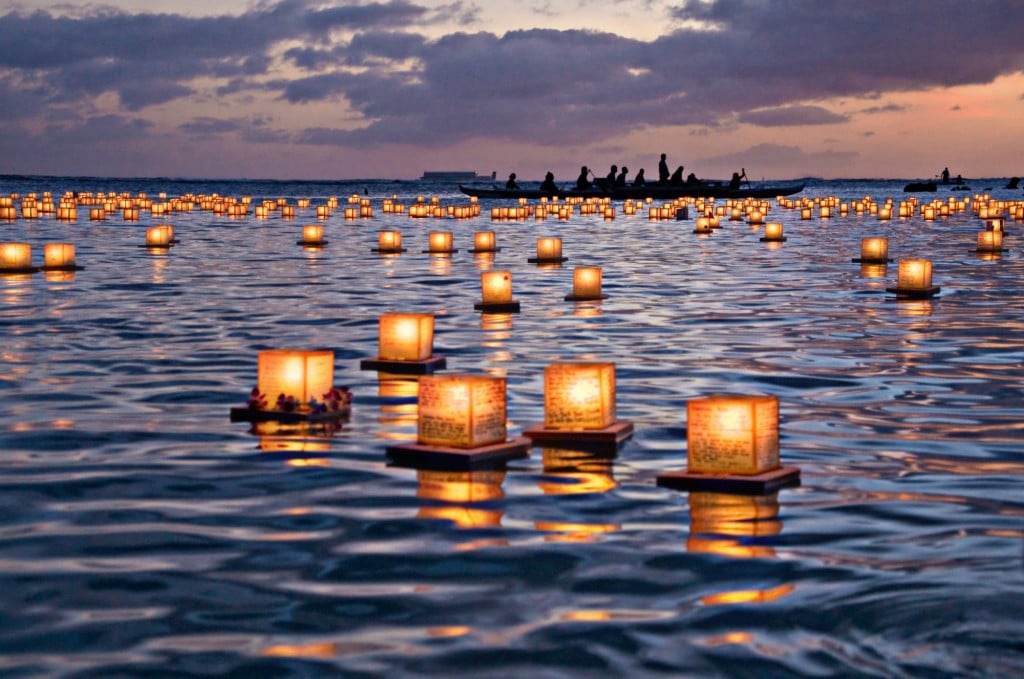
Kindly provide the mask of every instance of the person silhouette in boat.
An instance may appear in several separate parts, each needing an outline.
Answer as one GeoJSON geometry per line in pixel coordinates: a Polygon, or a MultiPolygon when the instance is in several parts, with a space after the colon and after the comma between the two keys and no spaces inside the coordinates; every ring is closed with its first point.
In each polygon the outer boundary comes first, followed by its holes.
{"type": "Polygon", "coordinates": [[[694,174],[696,173],[690,172],[686,179],[686,184],[689,185],[701,184],[703,182],[694,174]]]}
{"type": "MultiPolygon", "coordinates": [[[[745,168],[741,168],[741,173],[733,173],[730,181],[729,188],[731,190],[738,190],[741,185],[741,181],[747,179],[745,168]]],[[[749,180],[747,180],[748,186],[749,184],[749,180]]]]}
{"type": "Polygon", "coordinates": [[[609,172],[606,176],[601,184],[603,186],[610,187],[614,185],[617,177],[618,169],[617,165],[612,164],[609,172]]]}
{"type": "Polygon", "coordinates": [[[668,180],[668,183],[673,184],[683,184],[683,178],[684,166],[680,165],[676,169],[671,175],[668,180]]]}
{"type": "Polygon", "coordinates": [[[950,173],[947,166],[941,173],[941,184],[948,184],[950,179],[950,173]]]}
{"type": "Polygon", "coordinates": [[[660,157],[659,166],[659,177],[658,181],[663,184],[668,182],[670,178],[670,173],[668,167],[666,154],[662,153],[660,157]]]}
{"type": "Polygon", "coordinates": [[[644,168],[640,168],[633,181],[633,186],[639,187],[643,187],[646,185],[646,181],[644,173],[644,168]]]}
{"type": "Polygon", "coordinates": [[[506,189],[514,190],[518,188],[516,181],[517,176],[514,172],[510,174],[508,179],[506,183],[506,189]]]}
{"type": "Polygon", "coordinates": [[[576,188],[579,190],[585,190],[591,188],[592,184],[589,179],[590,171],[587,166],[582,166],[580,173],[576,181],[576,188]]]}
{"type": "Polygon", "coordinates": [[[628,173],[628,169],[626,166],[622,166],[620,173],[616,177],[614,182],[615,186],[626,186],[626,178],[628,173]]]}
{"type": "Polygon", "coordinates": [[[547,172],[543,181],[540,186],[540,191],[545,195],[553,195],[559,190],[555,184],[553,172],[547,172]]]}

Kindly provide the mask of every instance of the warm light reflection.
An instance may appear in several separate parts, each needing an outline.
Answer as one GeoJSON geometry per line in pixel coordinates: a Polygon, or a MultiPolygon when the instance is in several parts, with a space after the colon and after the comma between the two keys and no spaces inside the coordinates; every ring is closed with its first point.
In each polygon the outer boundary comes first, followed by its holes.
{"type": "Polygon", "coordinates": [[[317,658],[332,658],[337,656],[339,652],[338,644],[333,642],[323,642],[298,645],[276,645],[267,647],[260,652],[260,656],[267,657],[294,658],[310,657],[317,658]]]}
{"type": "Polygon", "coordinates": [[[595,493],[605,493],[615,489],[618,485],[613,475],[612,457],[595,455],[587,452],[556,448],[542,448],[541,453],[543,463],[544,475],[537,484],[545,495],[569,495],[595,493]]]}
{"type": "Polygon", "coordinates": [[[481,503],[493,502],[504,498],[503,484],[506,473],[502,470],[456,471],[417,470],[417,497],[445,504],[422,506],[417,514],[418,518],[447,520],[462,528],[499,527],[505,510],[486,506],[471,506],[481,503]]]}

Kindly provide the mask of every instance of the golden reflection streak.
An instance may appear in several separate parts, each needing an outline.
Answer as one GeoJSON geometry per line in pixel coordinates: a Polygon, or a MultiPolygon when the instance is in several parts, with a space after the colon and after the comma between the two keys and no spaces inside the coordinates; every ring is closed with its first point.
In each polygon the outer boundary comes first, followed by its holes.
{"type": "Polygon", "coordinates": [[[331,658],[338,655],[339,648],[337,643],[333,642],[321,642],[298,645],[276,645],[265,648],[260,652],[260,656],[267,657],[300,658],[302,657],[331,658]]]}
{"type": "Polygon", "coordinates": [[[447,503],[443,505],[425,505],[417,512],[417,518],[447,520],[461,528],[500,527],[504,511],[500,509],[469,506],[478,503],[504,499],[502,486],[506,472],[502,470],[452,471],[417,470],[417,498],[447,503]]]}

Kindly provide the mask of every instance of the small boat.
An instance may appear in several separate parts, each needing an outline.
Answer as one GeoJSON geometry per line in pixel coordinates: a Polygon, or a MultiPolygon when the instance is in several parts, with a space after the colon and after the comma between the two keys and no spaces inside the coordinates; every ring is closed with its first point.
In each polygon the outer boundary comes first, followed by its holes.
{"type": "Polygon", "coordinates": [[[467,195],[490,199],[528,199],[578,197],[610,198],[618,200],[631,199],[671,199],[684,197],[725,198],[768,198],[791,195],[803,191],[804,183],[773,185],[755,185],[732,189],[727,182],[704,181],[699,183],[683,184],[667,184],[653,183],[641,187],[631,186],[603,186],[599,184],[587,189],[561,188],[554,192],[541,191],[539,187],[533,188],[522,187],[513,189],[503,188],[493,185],[459,185],[460,191],[467,195]]]}
{"type": "Polygon", "coordinates": [[[928,182],[912,182],[905,185],[904,192],[933,192],[937,191],[937,184],[933,181],[928,182]]]}

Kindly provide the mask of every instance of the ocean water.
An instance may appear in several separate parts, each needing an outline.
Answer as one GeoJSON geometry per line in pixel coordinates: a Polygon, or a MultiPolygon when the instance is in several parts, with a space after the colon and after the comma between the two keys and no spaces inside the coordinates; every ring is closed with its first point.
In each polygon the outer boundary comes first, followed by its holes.
{"type": "MultiPolygon", "coordinates": [[[[806,221],[774,205],[768,219],[785,223],[786,243],[767,244],[746,223],[725,221],[710,238],[692,234],[692,221],[650,222],[645,215],[491,222],[488,200],[474,220],[413,219],[380,211],[382,197],[438,196],[443,205],[468,202],[449,185],[420,182],[222,182],[11,177],[0,180],[0,194],[77,191],[200,193],[271,198],[371,197],[375,217],[347,222],[338,210],[324,222],[329,246],[307,251],[295,243],[315,213],[299,209],[297,219],[234,219],[199,211],[131,222],[39,219],[0,223],[1,241],[30,241],[40,262],[44,242],[75,242],[81,272],[0,276],[0,675],[7,677],[345,677],[1018,676],[1024,673],[1024,264],[1020,223],[1007,223],[1007,251],[993,259],[973,251],[981,221],[969,211],[931,222],[856,215],[806,221]],[[377,353],[377,319],[384,311],[428,311],[436,314],[435,352],[447,355],[448,371],[506,376],[510,434],[543,419],[543,366],[568,359],[616,362],[619,416],[634,422],[637,433],[612,456],[538,447],[502,468],[460,473],[391,466],[384,446],[414,436],[416,405],[358,362],[377,353]],[[656,486],[657,474],[685,468],[686,400],[715,392],[772,394],[780,399],[782,462],[801,468],[802,484],[764,497],[678,492],[656,486]],[[256,382],[256,352],[280,346],[334,349],[336,383],[354,391],[352,414],[337,431],[284,432],[228,420],[256,382]],[[888,235],[891,258],[929,257],[941,294],[930,300],[898,301],[883,290],[895,282],[896,262],[883,271],[854,264],[862,236],[888,235]],[[496,318],[474,311],[482,269],[510,269],[521,313],[496,318]],[[606,301],[567,303],[574,266],[602,265],[606,301]],[[529,264],[538,236],[560,235],[568,262],[558,269],[529,264]],[[180,243],[163,255],[140,248],[146,225],[172,222],[180,243]],[[408,252],[387,258],[371,253],[381,228],[400,228],[408,252]],[[431,230],[453,230],[459,252],[447,258],[422,253],[431,230]],[[501,251],[487,258],[467,253],[474,230],[495,229],[501,251]]],[[[903,200],[902,181],[811,181],[800,195],[903,200]]],[[[984,179],[965,195],[1024,198],[984,179]]]]}

